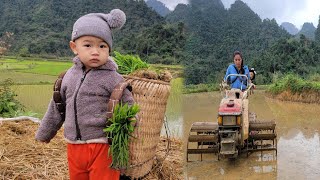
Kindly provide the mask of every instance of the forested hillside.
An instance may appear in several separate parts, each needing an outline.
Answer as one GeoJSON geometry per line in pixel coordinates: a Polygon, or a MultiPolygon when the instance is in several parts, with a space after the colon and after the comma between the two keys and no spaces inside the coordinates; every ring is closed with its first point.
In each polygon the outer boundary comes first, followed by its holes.
{"type": "Polygon", "coordinates": [[[243,2],[238,0],[227,10],[221,0],[190,0],[188,5],[184,4],[177,5],[174,11],[170,13],[164,18],[147,6],[146,2],[142,0],[108,0],[102,1],[94,0],[90,1],[80,0],[49,0],[45,1],[35,0],[1,0],[0,5],[0,37],[7,32],[13,32],[14,39],[9,53],[25,56],[32,55],[71,56],[68,44],[71,34],[73,23],[82,15],[92,12],[103,12],[107,13],[114,8],[121,8],[127,14],[127,21],[123,29],[114,33],[114,49],[122,53],[136,54],[151,63],[174,64],[185,64],[185,79],[187,84],[194,84],[220,82],[228,65],[233,62],[232,53],[236,50],[243,51],[244,63],[251,67],[255,67],[258,73],[257,78],[257,83],[269,83],[277,75],[292,72],[305,76],[315,73],[319,73],[320,41],[320,27],[313,28],[313,33],[300,33],[296,38],[280,27],[274,19],[262,19],[243,2]],[[313,34],[314,41],[308,36],[313,34]]]}
{"type": "MultiPolygon", "coordinates": [[[[93,12],[103,12],[107,13],[116,7],[121,9],[127,14],[127,21],[124,28],[114,34],[114,41],[115,49],[125,53],[141,53],[141,48],[136,46],[137,42],[137,37],[139,37],[139,41],[144,41],[143,39],[148,38],[149,40],[153,38],[158,39],[163,36],[162,31],[155,31],[160,28],[165,29],[170,32],[165,35],[164,39],[168,39],[168,50],[172,51],[181,48],[176,46],[176,38],[170,36],[181,36],[175,33],[178,26],[173,26],[167,27],[164,19],[154,11],[149,8],[143,0],[109,0],[101,1],[95,0],[91,1],[81,0],[49,0],[45,1],[39,0],[2,0],[0,3],[0,35],[6,31],[14,33],[14,40],[11,51],[22,55],[35,54],[46,54],[58,56],[64,56],[71,55],[68,45],[70,40],[73,23],[81,16],[93,12]],[[175,39],[172,43],[170,39],[175,39]],[[149,31],[153,34],[148,35],[149,31]]],[[[153,55],[157,57],[164,58],[170,55],[153,54],[158,52],[150,51],[148,55],[153,55]]],[[[143,58],[146,54],[140,54],[143,58]]],[[[166,50],[164,47],[162,50],[166,50]]]]}
{"type": "Polygon", "coordinates": [[[172,13],[168,15],[167,20],[170,22],[180,21],[185,22],[188,36],[185,51],[189,56],[184,60],[187,71],[185,72],[187,83],[195,84],[220,81],[225,70],[228,64],[232,62],[232,54],[234,50],[242,50],[245,58],[245,63],[251,65],[254,59],[260,57],[263,51],[270,47],[271,44],[282,38],[289,38],[290,36],[286,31],[279,27],[275,20],[263,20],[244,3],[241,1],[236,1],[227,11],[220,0],[190,0],[190,5],[179,5],[172,13]]]}
{"type": "Polygon", "coordinates": [[[315,40],[319,45],[320,43],[320,16],[319,14],[319,19],[317,28],[315,32],[315,40]]]}
{"type": "Polygon", "coordinates": [[[297,35],[298,38],[301,34],[305,36],[309,39],[311,40],[315,40],[315,33],[316,29],[312,23],[304,23],[301,29],[297,35]]]}

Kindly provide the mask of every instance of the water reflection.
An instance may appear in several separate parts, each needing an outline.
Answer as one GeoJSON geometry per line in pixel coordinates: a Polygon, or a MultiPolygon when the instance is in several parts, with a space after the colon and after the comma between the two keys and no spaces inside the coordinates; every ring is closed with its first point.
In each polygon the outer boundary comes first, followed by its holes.
{"type": "Polygon", "coordinates": [[[253,154],[248,157],[242,156],[237,159],[233,161],[229,160],[219,160],[221,161],[213,160],[205,160],[201,162],[197,161],[187,163],[186,168],[186,179],[247,179],[260,179],[258,178],[267,179],[275,179],[277,172],[277,161],[275,157],[272,153],[262,153],[264,158],[260,158],[262,155],[253,154]]]}
{"type": "MultiPolygon", "coordinates": [[[[320,105],[288,102],[284,102],[266,98],[263,91],[257,91],[250,98],[249,110],[257,114],[258,119],[275,119],[277,124],[276,128],[278,137],[278,153],[276,157],[275,152],[257,152],[252,154],[247,157],[244,154],[234,161],[226,160],[217,161],[217,158],[212,155],[204,155],[202,163],[200,160],[200,155],[189,155],[190,162],[186,163],[185,170],[185,175],[186,179],[282,179],[320,179],[320,147],[319,136],[320,120],[317,115],[320,110],[320,105]]],[[[185,129],[182,137],[186,143],[191,123],[198,121],[216,121],[217,112],[221,97],[220,93],[214,92],[212,93],[206,93],[192,94],[183,96],[183,108],[182,113],[185,129]]]]}
{"type": "Polygon", "coordinates": [[[277,159],[274,153],[269,153],[267,154],[263,153],[259,154],[254,154],[257,156],[256,165],[254,165],[248,169],[255,171],[253,172],[258,173],[270,173],[275,172],[277,171],[277,167],[276,163],[277,159]],[[260,166],[259,164],[260,162],[260,166]]]}
{"type": "Polygon", "coordinates": [[[289,133],[291,135],[287,136],[285,135],[280,137],[278,147],[280,156],[278,156],[278,164],[280,173],[278,175],[278,179],[290,178],[297,179],[320,179],[320,151],[319,134],[315,133],[312,137],[307,137],[300,131],[293,136],[289,133]]]}
{"type": "MultiPolygon", "coordinates": [[[[168,126],[167,130],[169,130],[169,135],[172,137],[181,138],[182,136],[183,131],[184,127],[183,125],[182,108],[183,103],[182,102],[183,98],[182,91],[182,85],[183,87],[182,79],[178,79],[171,80],[171,86],[170,95],[168,99],[165,116],[165,122],[166,120],[168,126]]],[[[164,128],[163,126],[161,133],[162,135],[166,135],[166,133],[164,128]]]]}

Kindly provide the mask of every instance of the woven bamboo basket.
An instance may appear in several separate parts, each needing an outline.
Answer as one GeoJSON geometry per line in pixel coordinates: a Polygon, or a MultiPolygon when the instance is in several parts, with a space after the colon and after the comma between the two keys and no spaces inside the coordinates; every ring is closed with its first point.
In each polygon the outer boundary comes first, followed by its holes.
{"type": "Polygon", "coordinates": [[[130,152],[130,168],[125,171],[125,175],[130,177],[134,179],[142,177],[148,174],[152,168],[155,158],[157,145],[160,138],[160,134],[165,114],[167,102],[169,96],[170,90],[170,83],[165,82],[161,81],[135,77],[131,76],[122,76],[125,78],[126,82],[130,83],[133,89],[133,97],[135,101],[140,107],[140,111],[138,114],[139,120],[133,134],[133,138],[130,139],[130,146],[129,144],[130,152]]]}

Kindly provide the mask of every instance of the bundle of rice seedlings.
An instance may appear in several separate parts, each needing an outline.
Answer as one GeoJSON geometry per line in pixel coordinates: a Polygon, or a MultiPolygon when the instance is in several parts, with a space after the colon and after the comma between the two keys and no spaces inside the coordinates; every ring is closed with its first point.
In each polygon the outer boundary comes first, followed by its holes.
{"type": "Polygon", "coordinates": [[[114,51],[115,56],[114,59],[118,66],[118,72],[123,75],[127,75],[130,74],[139,69],[147,69],[149,66],[146,62],[142,61],[139,56],[129,55],[123,55],[116,51],[114,51]]]}
{"type": "Polygon", "coordinates": [[[107,133],[107,137],[112,139],[112,143],[109,150],[109,155],[112,155],[112,162],[111,167],[118,169],[124,169],[128,168],[129,164],[129,138],[134,130],[134,123],[136,122],[135,117],[139,110],[139,106],[136,104],[130,106],[126,103],[125,105],[121,103],[116,105],[113,112],[113,116],[109,120],[112,124],[102,130],[107,133]]]}
{"type": "Polygon", "coordinates": [[[151,69],[149,64],[148,64],[142,60],[141,60],[139,56],[129,55],[123,55],[116,51],[114,51],[115,57],[114,55],[114,59],[118,66],[118,72],[123,75],[135,76],[136,77],[150,79],[159,80],[167,82],[171,82],[172,76],[170,72],[166,70],[164,71],[156,72],[155,70],[151,69]]]}

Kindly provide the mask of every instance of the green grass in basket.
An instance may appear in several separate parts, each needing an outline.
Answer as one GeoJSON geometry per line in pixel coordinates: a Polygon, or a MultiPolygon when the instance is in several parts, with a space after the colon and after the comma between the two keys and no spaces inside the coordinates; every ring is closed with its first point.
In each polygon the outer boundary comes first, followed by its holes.
{"type": "Polygon", "coordinates": [[[142,61],[139,56],[129,55],[123,55],[116,51],[114,51],[115,57],[114,55],[114,59],[118,66],[118,71],[120,74],[127,75],[139,69],[148,68],[149,66],[146,62],[142,61]]]}

